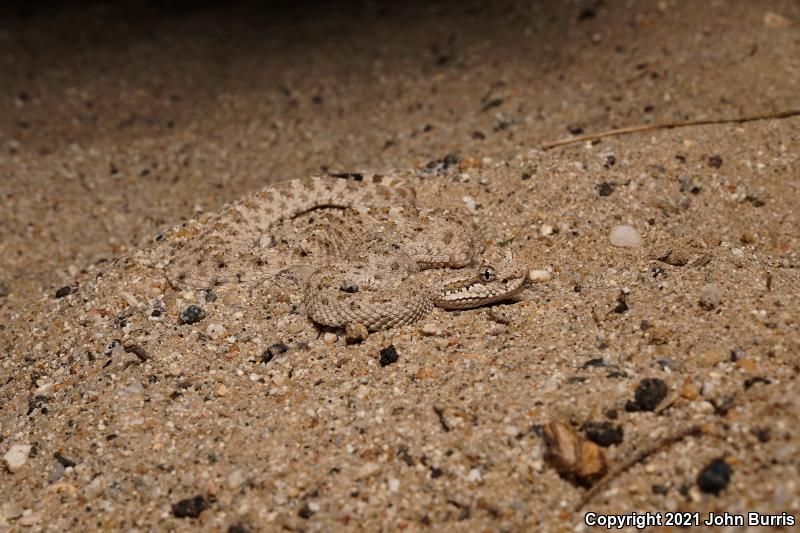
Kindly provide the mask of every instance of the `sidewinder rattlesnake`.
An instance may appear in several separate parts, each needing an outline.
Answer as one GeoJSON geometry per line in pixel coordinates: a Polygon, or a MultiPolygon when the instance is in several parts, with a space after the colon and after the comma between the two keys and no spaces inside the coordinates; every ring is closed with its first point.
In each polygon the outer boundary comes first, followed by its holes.
{"type": "Polygon", "coordinates": [[[369,179],[344,179],[330,176],[289,180],[265,188],[255,194],[233,203],[196,225],[185,225],[168,233],[166,240],[177,245],[164,270],[168,281],[177,288],[206,288],[227,281],[239,281],[264,267],[256,251],[276,245],[271,231],[278,224],[320,208],[352,209],[373,219],[365,234],[330,255],[307,279],[304,300],[307,314],[314,322],[331,327],[363,326],[372,331],[410,324],[426,316],[435,305],[445,309],[468,309],[512,298],[522,290],[527,280],[527,270],[508,253],[493,262],[481,260],[485,242],[477,225],[464,213],[443,210],[425,211],[417,208],[415,191],[398,178],[376,175],[369,179]],[[452,276],[429,287],[419,274],[424,269],[460,269],[452,276]]]}

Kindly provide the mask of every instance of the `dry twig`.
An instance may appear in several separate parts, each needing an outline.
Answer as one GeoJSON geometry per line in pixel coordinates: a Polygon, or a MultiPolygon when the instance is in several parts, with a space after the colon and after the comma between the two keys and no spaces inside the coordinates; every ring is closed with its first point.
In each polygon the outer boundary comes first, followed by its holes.
{"type": "Polygon", "coordinates": [[[800,116],[800,109],[792,110],[750,116],[726,119],[707,119],[680,121],[657,124],[652,124],[632,126],[608,130],[593,134],[587,134],[569,138],[543,143],[540,148],[547,150],[560,146],[572,144],[587,141],[598,140],[602,138],[621,135],[638,132],[649,131],[660,129],[671,129],[683,127],[718,124],[741,123],[764,120],[789,118],[796,116],[800,116]]]}

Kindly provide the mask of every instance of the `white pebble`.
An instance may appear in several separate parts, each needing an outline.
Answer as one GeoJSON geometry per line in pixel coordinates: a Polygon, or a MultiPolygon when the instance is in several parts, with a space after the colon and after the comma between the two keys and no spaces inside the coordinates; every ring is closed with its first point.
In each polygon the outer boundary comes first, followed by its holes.
{"type": "Polygon", "coordinates": [[[323,341],[327,344],[332,344],[336,342],[338,338],[339,337],[335,334],[331,332],[326,332],[323,336],[323,341]]]}
{"type": "Polygon", "coordinates": [[[620,225],[613,229],[610,236],[610,241],[613,246],[638,248],[641,244],[641,237],[638,231],[629,225],[620,225]]]}
{"type": "Polygon", "coordinates": [[[469,210],[475,212],[477,209],[479,204],[477,202],[472,196],[464,195],[466,196],[463,196],[462,200],[465,204],[469,210]]]}
{"type": "Polygon", "coordinates": [[[537,283],[541,283],[545,282],[550,281],[552,277],[551,273],[546,270],[533,270],[533,269],[529,271],[529,278],[531,282],[537,283]]]}
{"type": "Polygon", "coordinates": [[[15,473],[19,471],[26,462],[33,446],[29,444],[14,444],[3,457],[6,466],[11,473],[15,473]]]}
{"type": "Polygon", "coordinates": [[[398,491],[400,486],[400,482],[398,479],[394,478],[390,478],[388,481],[388,487],[390,492],[396,492],[398,491]]]}
{"type": "Polygon", "coordinates": [[[378,463],[373,462],[369,462],[364,464],[357,470],[356,477],[358,479],[365,479],[376,475],[380,473],[382,469],[378,463]]]}
{"type": "Polygon", "coordinates": [[[476,468],[472,468],[469,472],[467,476],[467,480],[471,482],[477,482],[481,480],[482,476],[480,470],[476,468]]]}
{"type": "Polygon", "coordinates": [[[226,483],[227,487],[231,490],[236,490],[244,483],[245,477],[241,470],[236,469],[232,471],[227,475],[226,479],[226,483]]]}
{"type": "Polygon", "coordinates": [[[50,396],[53,391],[54,383],[51,381],[40,386],[36,389],[34,394],[37,396],[50,396]]]}
{"type": "Polygon", "coordinates": [[[428,336],[438,336],[442,334],[442,330],[435,323],[429,322],[422,325],[421,332],[422,334],[428,336]]]}
{"type": "Polygon", "coordinates": [[[540,234],[543,236],[549,236],[553,234],[554,232],[554,227],[551,225],[547,224],[543,224],[540,228],[540,234]]]}

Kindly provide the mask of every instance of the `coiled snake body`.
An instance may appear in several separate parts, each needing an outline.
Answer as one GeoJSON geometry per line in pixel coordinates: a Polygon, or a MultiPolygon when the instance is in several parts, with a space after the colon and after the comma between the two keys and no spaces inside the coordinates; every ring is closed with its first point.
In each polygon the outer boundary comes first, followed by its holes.
{"type": "Polygon", "coordinates": [[[485,242],[479,228],[463,213],[440,210],[423,212],[415,207],[415,191],[396,178],[375,176],[361,181],[331,177],[320,177],[290,180],[265,188],[251,196],[231,204],[217,214],[209,217],[197,228],[174,230],[166,239],[177,244],[165,268],[167,279],[178,288],[206,287],[244,277],[263,266],[254,262],[255,250],[269,244],[270,231],[279,223],[316,209],[331,207],[381,213],[381,222],[373,224],[356,242],[346,243],[341,251],[317,267],[306,281],[304,300],[307,314],[314,322],[331,327],[349,327],[359,324],[372,331],[410,324],[426,316],[435,305],[445,309],[468,309],[511,298],[521,291],[527,279],[527,270],[509,254],[492,262],[481,260],[485,242]],[[442,281],[428,282],[422,271],[431,269],[460,269],[442,281]]]}

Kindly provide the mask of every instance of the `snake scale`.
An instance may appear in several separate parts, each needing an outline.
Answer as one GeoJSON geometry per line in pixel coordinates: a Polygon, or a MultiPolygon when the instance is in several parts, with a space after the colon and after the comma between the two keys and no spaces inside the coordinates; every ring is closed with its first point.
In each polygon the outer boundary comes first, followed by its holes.
{"type": "Polygon", "coordinates": [[[238,281],[263,267],[258,258],[257,249],[274,246],[275,240],[271,232],[280,223],[322,208],[352,209],[372,220],[353,242],[346,242],[320,264],[305,281],[305,306],[308,317],[318,324],[334,327],[361,325],[372,331],[410,324],[422,319],[436,306],[446,309],[468,309],[511,298],[522,290],[527,280],[527,270],[508,253],[492,262],[481,259],[485,243],[479,227],[465,213],[443,210],[424,211],[417,208],[415,191],[398,177],[375,175],[370,178],[346,179],[328,176],[288,180],[265,188],[250,196],[228,205],[220,212],[205,218],[199,225],[185,225],[172,231],[165,240],[174,244],[164,271],[175,288],[208,287],[228,281],[238,281]],[[442,281],[426,282],[422,272],[431,269],[458,269],[442,281]]]}

